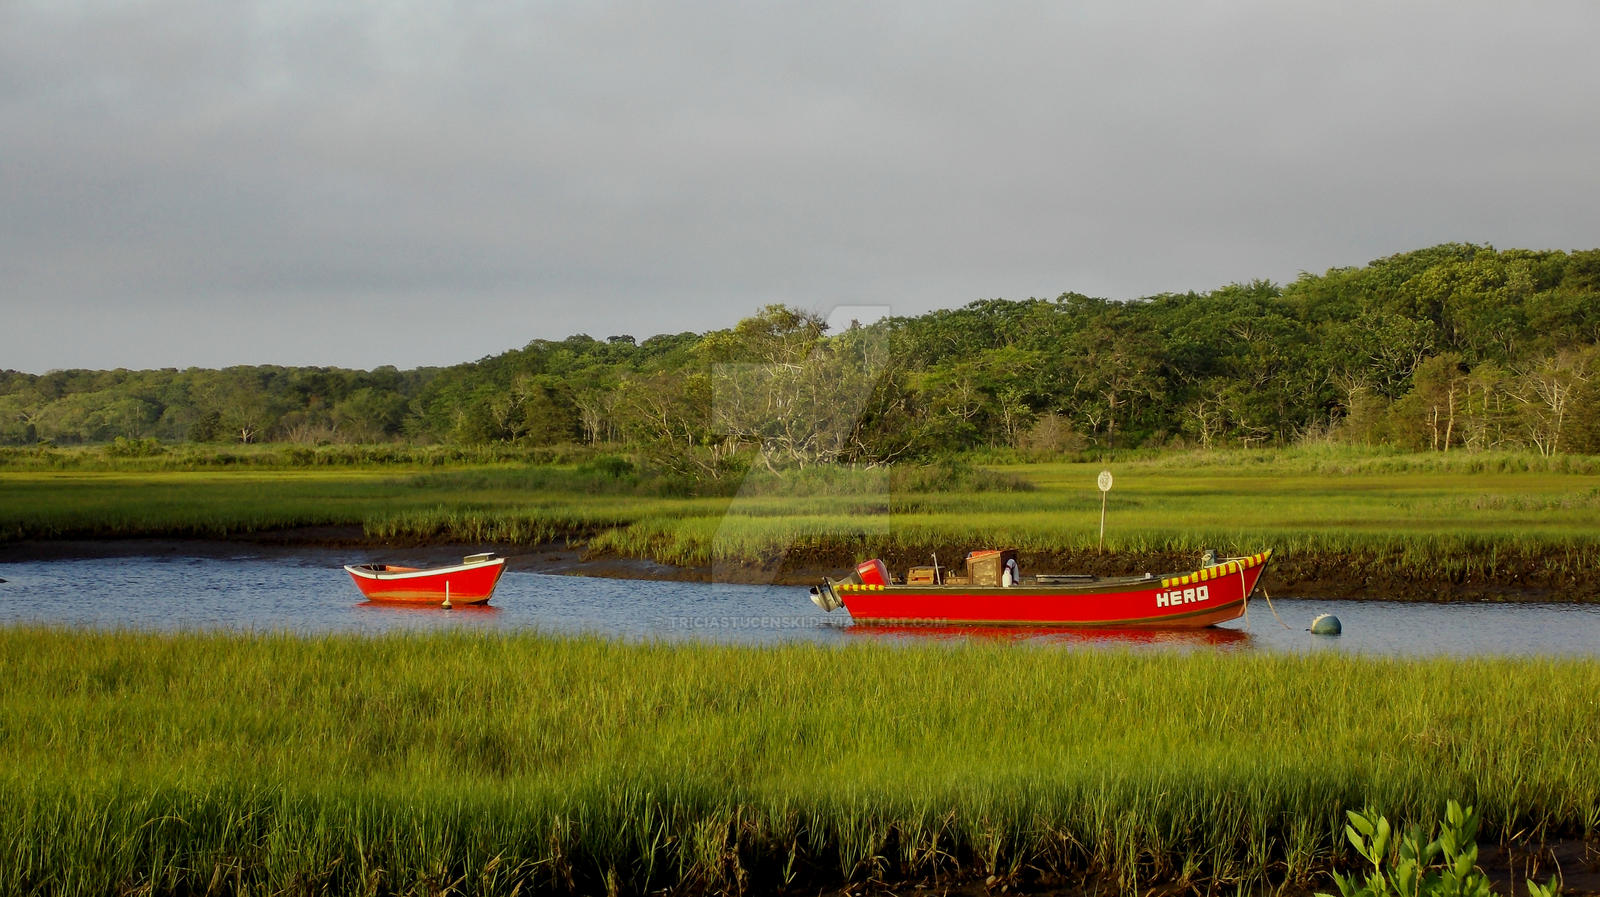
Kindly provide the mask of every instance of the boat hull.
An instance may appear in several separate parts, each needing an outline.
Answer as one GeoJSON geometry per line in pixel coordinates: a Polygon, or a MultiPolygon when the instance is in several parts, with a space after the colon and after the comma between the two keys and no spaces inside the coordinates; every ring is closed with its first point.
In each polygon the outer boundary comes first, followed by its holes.
{"type": "Polygon", "coordinates": [[[1158,577],[1101,581],[1080,585],[1058,586],[1026,583],[1013,587],[981,587],[938,585],[874,585],[836,584],[830,586],[853,620],[863,623],[937,625],[958,624],[1100,628],[1203,628],[1241,617],[1272,553],[1268,552],[1191,572],[1158,577]]]}
{"type": "Polygon", "coordinates": [[[382,565],[348,565],[344,568],[366,599],[373,602],[442,605],[447,601],[452,605],[480,605],[489,601],[505,567],[505,558],[497,558],[489,561],[439,568],[422,569],[382,565]]]}

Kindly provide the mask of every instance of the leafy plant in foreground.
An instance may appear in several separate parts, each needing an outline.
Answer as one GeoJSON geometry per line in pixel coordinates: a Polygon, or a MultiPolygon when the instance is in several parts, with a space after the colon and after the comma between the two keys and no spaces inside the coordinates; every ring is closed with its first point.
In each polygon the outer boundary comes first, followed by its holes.
{"type": "MultiPolygon", "coordinates": [[[[1394,832],[1386,817],[1347,810],[1351,825],[1345,827],[1346,836],[1357,852],[1373,866],[1363,881],[1355,874],[1331,873],[1343,897],[1492,897],[1489,878],[1477,867],[1478,850],[1475,841],[1478,819],[1473,807],[1462,808],[1458,802],[1450,800],[1437,838],[1431,840],[1418,822],[1410,825],[1391,851],[1391,843],[1394,832]]],[[[1527,880],[1528,897],[1558,897],[1560,889],[1554,875],[1546,886],[1527,880]]],[[[1316,897],[1334,897],[1319,892],[1316,897]]]]}

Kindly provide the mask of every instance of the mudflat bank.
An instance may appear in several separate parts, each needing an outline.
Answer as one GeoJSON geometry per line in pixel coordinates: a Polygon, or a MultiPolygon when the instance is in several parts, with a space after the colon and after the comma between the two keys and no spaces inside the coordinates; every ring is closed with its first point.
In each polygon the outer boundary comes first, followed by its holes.
{"type": "MultiPolygon", "coordinates": [[[[582,541],[529,544],[438,541],[371,537],[358,526],[314,526],[257,532],[224,539],[148,538],[21,540],[0,544],[0,563],[80,558],[172,556],[226,558],[243,554],[311,556],[325,559],[331,567],[354,562],[445,563],[471,553],[492,549],[508,558],[512,569],[550,574],[650,580],[805,585],[848,571],[860,559],[846,549],[795,549],[759,559],[698,566],[682,566],[588,549],[582,541]]],[[[1506,554],[1489,571],[1476,575],[1433,573],[1380,553],[1327,555],[1278,549],[1261,585],[1274,597],[1403,600],[1447,603],[1461,601],[1600,603],[1600,576],[1553,572],[1538,554],[1506,554]]],[[[1022,551],[1023,573],[1066,572],[1113,575],[1193,569],[1199,558],[1175,552],[1022,551]]],[[[881,551],[882,558],[897,575],[914,565],[958,563],[970,546],[941,545],[881,551]]],[[[1600,574],[1600,557],[1580,565],[1600,574]]]]}

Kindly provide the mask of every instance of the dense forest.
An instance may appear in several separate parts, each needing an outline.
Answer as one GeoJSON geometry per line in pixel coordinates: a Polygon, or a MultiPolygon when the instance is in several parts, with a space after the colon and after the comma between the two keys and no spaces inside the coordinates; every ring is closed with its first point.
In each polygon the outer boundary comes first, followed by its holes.
{"type": "Polygon", "coordinates": [[[306,444],[381,442],[600,446],[702,473],[717,474],[737,457],[776,466],[838,461],[874,463],[969,449],[1007,448],[1032,457],[1143,446],[1251,446],[1327,440],[1441,451],[1527,447],[1545,454],[1600,450],[1600,251],[1528,251],[1451,243],[1300,278],[1284,287],[1264,281],[1118,302],[1068,292],[1052,300],[980,300],[958,309],[881,320],[830,334],[818,314],[772,305],[727,330],[650,337],[577,335],[446,368],[356,370],[262,366],[207,370],[0,372],[0,443],[292,442],[306,444]]]}

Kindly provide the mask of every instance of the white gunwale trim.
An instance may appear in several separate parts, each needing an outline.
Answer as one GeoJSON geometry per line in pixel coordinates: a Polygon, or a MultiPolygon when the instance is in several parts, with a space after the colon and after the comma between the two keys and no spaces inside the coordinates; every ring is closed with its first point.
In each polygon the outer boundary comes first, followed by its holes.
{"type": "Polygon", "coordinates": [[[347,565],[343,568],[352,575],[375,580],[397,580],[430,577],[445,574],[451,574],[485,567],[504,566],[506,558],[496,558],[488,561],[400,572],[376,571],[368,569],[368,565],[347,565]]]}

